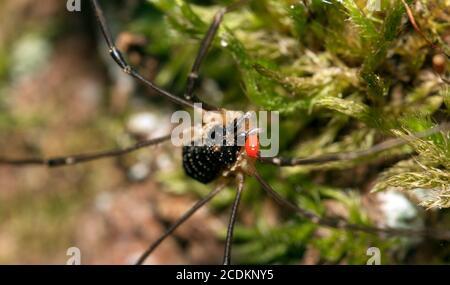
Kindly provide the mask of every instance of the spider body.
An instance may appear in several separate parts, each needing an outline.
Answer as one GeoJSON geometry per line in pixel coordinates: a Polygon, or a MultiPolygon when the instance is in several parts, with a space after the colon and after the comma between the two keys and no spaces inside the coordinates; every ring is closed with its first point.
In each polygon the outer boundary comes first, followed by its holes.
{"type": "Polygon", "coordinates": [[[226,170],[232,166],[237,160],[241,147],[236,145],[228,146],[227,145],[219,146],[215,145],[211,146],[205,145],[203,146],[184,146],[182,151],[183,155],[183,167],[186,174],[190,177],[198,181],[206,184],[213,181],[221,175],[226,170]]]}
{"type": "Polygon", "coordinates": [[[232,113],[232,120],[229,124],[217,123],[217,119],[226,121],[226,117],[221,114],[213,113],[204,117],[207,123],[203,126],[201,137],[195,139],[188,145],[183,146],[182,152],[183,162],[183,167],[186,174],[190,177],[202,183],[206,184],[215,180],[220,176],[230,170],[236,162],[243,147],[238,145],[238,136],[241,135],[245,136],[245,132],[237,133],[242,125],[238,121],[239,113],[232,113]]]}
{"type": "Polygon", "coordinates": [[[247,135],[245,141],[245,147],[238,145],[236,135],[234,136],[232,145],[227,145],[225,139],[222,145],[204,145],[198,146],[194,145],[184,146],[182,150],[183,162],[183,167],[186,174],[190,177],[202,183],[206,184],[215,180],[221,175],[225,175],[227,170],[233,171],[236,167],[232,167],[235,165],[240,166],[239,157],[242,153],[245,157],[252,158],[256,158],[259,152],[259,142],[257,134],[247,135]]]}

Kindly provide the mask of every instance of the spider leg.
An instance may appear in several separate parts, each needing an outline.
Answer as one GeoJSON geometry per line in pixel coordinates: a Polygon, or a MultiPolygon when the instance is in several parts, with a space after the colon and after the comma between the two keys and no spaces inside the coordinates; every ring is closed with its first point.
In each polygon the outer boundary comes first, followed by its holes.
{"type": "Polygon", "coordinates": [[[191,217],[194,213],[208,202],[222,190],[225,188],[226,184],[221,184],[217,187],[206,196],[197,202],[186,212],[173,224],[165,231],[163,235],[159,237],[156,241],[152,243],[140,257],[136,263],[136,265],[142,265],[144,262],[153,251],[170,235],[181,225],[191,217]]]}
{"type": "Polygon", "coordinates": [[[55,167],[75,164],[99,159],[104,158],[117,156],[129,153],[142,148],[158,144],[170,139],[172,135],[167,135],[154,139],[141,141],[129,147],[125,148],[102,151],[94,153],[79,154],[75,155],[60,157],[55,157],[47,159],[34,158],[30,159],[12,159],[0,157],[0,164],[13,165],[19,166],[26,165],[45,165],[49,167],[55,167]]]}
{"type": "Polygon", "coordinates": [[[450,232],[433,229],[421,230],[402,229],[396,228],[383,228],[349,223],[343,219],[335,218],[323,218],[305,209],[301,208],[293,203],[285,199],[280,195],[261,177],[259,173],[255,170],[253,175],[262,187],[269,195],[272,198],[280,205],[287,208],[302,217],[317,225],[339,229],[344,229],[358,232],[362,232],[382,236],[423,236],[436,239],[443,239],[447,240],[450,239],[450,232]]]}
{"type": "Polygon", "coordinates": [[[197,54],[189,75],[184,96],[186,100],[192,100],[199,101],[193,93],[199,76],[199,70],[202,63],[205,58],[212,43],[216,35],[225,14],[236,9],[251,0],[242,0],[234,3],[225,8],[219,10],[215,15],[212,22],[209,27],[207,32],[201,42],[200,47],[197,54]]]}
{"type": "MultiPolygon", "coordinates": [[[[108,26],[102,9],[100,5],[97,0],[91,0],[91,2],[95,12],[97,21],[98,21],[101,31],[108,46],[110,55],[113,59],[124,72],[132,77],[137,79],[146,85],[159,94],[169,99],[175,103],[193,109],[197,108],[192,101],[189,101],[172,94],[169,92],[159,87],[152,82],[146,79],[133,67],[129,65],[123,56],[120,50],[115,46],[114,41],[108,26]]],[[[214,110],[218,109],[217,108],[209,106],[205,106],[205,109],[209,110],[208,108],[214,110]]]]}
{"type": "Polygon", "coordinates": [[[429,136],[438,132],[449,129],[450,125],[449,123],[444,123],[436,127],[432,128],[425,131],[413,134],[406,138],[400,138],[390,139],[364,150],[353,151],[349,152],[333,153],[315,157],[299,158],[275,157],[259,157],[259,161],[280,166],[295,166],[300,165],[315,164],[338,161],[348,161],[370,156],[408,143],[409,141],[429,136]]]}
{"type": "Polygon", "coordinates": [[[227,232],[226,243],[225,241],[224,256],[223,265],[230,265],[231,263],[231,251],[233,235],[234,230],[234,226],[236,222],[238,207],[241,199],[241,195],[243,190],[244,184],[244,178],[243,174],[239,173],[237,176],[238,184],[236,196],[233,204],[230,216],[227,232]]]}

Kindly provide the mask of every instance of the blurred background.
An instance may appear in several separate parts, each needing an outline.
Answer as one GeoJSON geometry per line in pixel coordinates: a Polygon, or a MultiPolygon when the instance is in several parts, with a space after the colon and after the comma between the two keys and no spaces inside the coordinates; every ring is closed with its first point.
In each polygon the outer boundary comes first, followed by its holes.
{"type": "MultiPolygon", "coordinates": [[[[1,112],[0,119],[2,155],[21,156],[47,156],[99,150],[132,144],[135,136],[159,136],[170,132],[170,114],[176,107],[162,100],[127,77],[110,60],[102,40],[98,38],[97,27],[88,1],[83,1],[81,12],[68,12],[64,1],[52,0],[41,4],[34,1],[3,1],[0,5],[1,14],[0,42],[1,112]]],[[[67,248],[75,246],[81,249],[83,264],[98,263],[132,263],[151,241],[161,234],[165,228],[196,200],[196,194],[181,195],[162,185],[153,177],[159,168],[180,173],[180,150],[171,148],[170,143],[153,149],[149,149],[121,158],[104,160],[84,165],[49,170],[44,167],[13,168],[0,167],[0,263],[65,264],[67,248]]],[[[149,260],[150,263],[215,263],[220,260],[221,242],[217,237],[217,230],[223,229],[223,221],[205,208],[182,228],[177,238],[169,238],[149,260]]],[[[164,37],[162,14],[143,1],[130,1],[126,3],[107,5],[113,27],[127,29],[128,19],[137,8],[154,15],[155,33],[164,37]]],[[[137,55],[134,61],[143,66],[144,74],[153,79],[158,68],[172,54],[166,39],[155,37],[151,41],[160,42],[160,54],[137,55]]],[[[121,38],[126,46],[128,41],[141,48],[143,36],[123,33],[121,38]]],[[[199,187],[205,191],[210,187],[199,187]]]]}
{"type": "MultiPolygon", "coordinates": [[[[68,12],[65,1],[1,0],[0,5],[0,155],[16,158],[57,156],[127,146],[139,139],[157,137],[171,131],[170,115],[179,108],[125,75],[109,57],[88,1],[82,1],[82,12],[68,12]]],[[[200,184],[185,176],[181,167],[181,150],[167,143],[125,156],[60,168],[0,166],[0,264],[66,264],[68,247],[79,247],[83,264],[130,264],[186,210],[214,186],[200,184]]],[[[302,99],[288,103],[252,95],[248,78],[246,59],[232,39],[220,35],[204,64],[197,94],[207,102],[237,110],[276,109],[283,106],[281,132],[282,150],[291,154],[306,156],[368,147],[389,137],[376,126],[339,110],[312,110],[313,99],[307,94],[349,94],[367,88],[355,74],[365,58],[363,52],[348,54],[345,43],[364,50],[364,46],[350,39],[355,30],[349,29],[347,41],[340,46],[319,27],[328,27],[348,16],[342,7],[334,9],[321,1],[312,1],[313,15],[308,15],[300,1],[260,1],[229,15],[225,23],[253,56],[262,58],[259,76],[271,76],[264,68],[284,65],[284,72],[303,77],[325,70],[311,81],[299,81],[306,86],[304,90],[291,90],[272,77],[263,87],[284,94],[292,101],[297,91],[302,99]],[[330,14],[327,20],[321,19],[321,9],[330,14]],[[301,12],[288,14],[294,8],[301,12]]],[[[366,254],[368,247],[379,247],[382,263],[393,264],[424,263],[431,264],[450,262],[449,242],[416,238],[388,238],[317,227],[285,211],[265,196],[254,180],[248,178],[235,236],[234,263],[317,264],[365,264],[370,257],[366,254]]],[[[415,228],[426,226],[450,228],[449,210],[424,210],[415,199],[400,192],[387,191],[369,194],[382,172],[414,151],[406,147],[370,161],[282,170],[272,166],[259,167],[261,172],[286,197],[319,214],[343,217],[355,223],[372,225],[415,228]]],[[[180,1],[133,1],[101,1],[118,46],[143,75],[175,94],[183,94],[186,78],[204,32],[215,11],[232,1],[191,1],[200,19],[189,18],[180,1]]],[[[413,30],[403,12],[402,26],[407,32],[410,49],[401,50],[396,41],[392,52],[385,55],[387,66],[377,67],[381,75],[390,78],[384,100],[390,104],[389,114],[417,113],[417,109],[428,110],[427,117],[438,121],[448,117],[440,79],[431,73],[434,52],[413,30]],[[409,109],[402,110],[402,102],[408,102],[409,109]]],[[[160,246],[146,262],[150,264],[221,264],[229,210],[234,196],[234,188],[229,188],[196,214],[160,246]]],[[[363,100],[372,107],[377,101],[363,100]]],[[[383,21],[386,14],[374,15],[383,21]]],[[[445,20],[449,12],[441,9],[445,20]]]]}

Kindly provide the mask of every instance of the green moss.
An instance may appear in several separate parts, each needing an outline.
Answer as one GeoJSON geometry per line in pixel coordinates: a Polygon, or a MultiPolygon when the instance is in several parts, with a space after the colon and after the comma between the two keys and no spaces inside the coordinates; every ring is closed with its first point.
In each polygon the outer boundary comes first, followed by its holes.
{"type": "MultiPolygon", "coordinates": [[[[249,109],[278,110],[282,115],[281,139],[282,152],[287,155],[304,156],[365,149],[380,141],[380,136],[393,136],[402,137],[413,132],[421,131],[436,125],[435,115],[443,111],[448,114],[449,98],[448,87],[435,75],[427,73],[432,68],[429,56],[435,52],[413,28],[409,21],[402,1],[382,1],[381,11],[370,11],[363,1],[306,1],[307,7],[297,1],[264,0],[252,3],[227,15],[213,47],[214,60],[208,59],[208,70],[223,57],[231,55],[235,64],[221,70],[225,79],[237,68],[239,72],[238,82],[230,82],[222,86],[225,94],[245,93],[246,99],[239,98],[239,105],[249,109]],[[236,85],[243,88],[236,91],[236,85]]],[[[412,142],[408,145],[352,161],[336,162],[276,171],[269,167],[261,167],[261,171],[280,193],[319,214],[324,214],[323,199],[330,199],[342,204],[349,210],[349,218],[353,223],[370,224],[361,203],[357,189],[350,196],[343,194],[348,189],[330,186],[335,182],[326,179],[319,183],[307,177],[318,170],[325,171],[363,167],[369,161],[382,161],[388,157],[397,158],[401,155],[414,155],[413,159],[407,158],[390,167],[378,167],[377,184],[371,189],[379,191],[392,188],[407,191],[416,188],[423,188],[434,194],[434,199],[420,204],[429,207],[449,207],[448,196],[450,151],[447,131],[412,142]],[[303,184],[308,194],[294,191],[303,184]]],[[[323,264],[344,262],[360,264],[368,260],[365,251],[369,243],[387,250],[391,245],[401,250],[401,246],[394,241],[376,239],[370,236],[333,230],[326,238],[314,239],[315,227],[307,222],[295,219],[286,226],[270,229],[263,223],[252,229],[238,228],[236,235],[239,245],[238,256],[243,263],[294,263],[306,253],[306,244],[312,244],[320,253],[323,264]]],[[[199,39],[205,31],[212,14],[224,5],[210,6],[190,5],[183,1],[155,1],[150,1],[163,11],[179,39],[199,39]]],[[[443,44],[444,29],[438,12],[430,1],[423,1],[420,24],[430,37],[443,44]]],[[[390,256],[384,256],[386,263],[395,262],[390,256]]],[[[256,191],[257,186],[251,183],[250,190],[256,191]]],[[[254,210],[261,209],[253,201],[254,210]]],[[[358,185],[360,190],[368,185],[358,185]]],[[[209,77],[205,71],[201,77],[209,77]]],[[[440,6],[446,1],[437,1],[440,6]]],[[[194,57],[195,49],[189,52],[194,57]]],[[[198,46],[198,40],[191,45],[198,46]]]]}

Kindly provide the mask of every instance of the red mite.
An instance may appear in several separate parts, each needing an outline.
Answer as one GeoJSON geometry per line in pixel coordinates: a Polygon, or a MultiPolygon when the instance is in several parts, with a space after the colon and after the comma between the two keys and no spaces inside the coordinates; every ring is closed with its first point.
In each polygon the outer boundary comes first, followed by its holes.
{"type": "Polygon", "coordinates": [[[257,158],[259,153],[259,142],[258,135],[256,134],[251,134],[253,135],[249,135],[246,139],[245,146],[246,155],[252,158],[257,158]]]}

